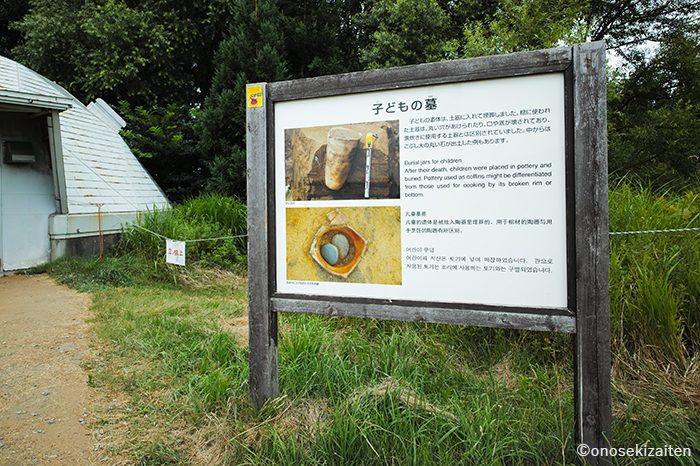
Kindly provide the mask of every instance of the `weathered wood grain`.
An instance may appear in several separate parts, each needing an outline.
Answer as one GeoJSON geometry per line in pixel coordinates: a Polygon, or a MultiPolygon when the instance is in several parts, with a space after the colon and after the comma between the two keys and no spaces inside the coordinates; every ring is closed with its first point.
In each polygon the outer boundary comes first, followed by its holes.
{"type": "Polygon", "coordinates": [[[476,309],[456,309],[448,307],[432,307],[426,304],[383,304],[363,302],[341,301],[330,299],[317,300],[280,297],[272,297],[272,310],[280,312],[309,313],[337,317],[341,316],[434,323],[442,323],[497,328],[519,329],[540,331],[575,332],[575,318],[564,310],[553,311],[549,314],[512,311],[476,309]]]}
{"type": "Polygon", "coordinates": [[[561,71],[571,64],[571,47],[549,49],[515,53],[511,54],[414,65],[377,70],[350,73],[289,81],[270,83],[269,88],[270,98],[275,101],[290,100],[392,89],[494,78],[509,76],[521,76],[546,72],[561,71]]]}
{"type": "MultiPolygon", "coordinates": [[[[576,441],[592,447],[606,446],[611,439],[610,341],[608,204],[607,193],[607,116],[606,111],[605,48],[602,42],[574,46],[573,52],[574,80],[574,134],[576,254],[576,296],[575,377],[576,441]]],[[[595,464],[606,463],[608,459],[588,457],[588,461],[595,464]]]]}
{"type": "Polygon", "coordinates": [[[263,102],[263,107],[247,108],[247,135],[246,139],[247,157],[248,259],[249,283],[248,291],[249,305],[249,381],[251,401],[255,407],[259,408],[269,399],[277,396],[279,392],[278,380],[277,316],[270,308],[268,250],[268,131],[267,114],[269,102],[266,96],[266,86],[263,82],[263,102]]]}

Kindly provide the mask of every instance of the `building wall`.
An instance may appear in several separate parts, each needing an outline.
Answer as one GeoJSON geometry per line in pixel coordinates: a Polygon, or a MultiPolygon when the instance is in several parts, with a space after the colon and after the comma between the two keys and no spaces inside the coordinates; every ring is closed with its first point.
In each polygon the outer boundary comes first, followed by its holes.
{"type": "MultiPolygon", "coordinates": [[[[100,241],[99,236],[86,236],[81,237],[62,239],[51,239],[52,260],[62,257],[98,257],[100,250],[100,241]]],[[[102,253],[107,256],[113,254],[121,237],[121,233],[103,234],[102,245],[102,253]]]]}
{"type": "Polygon", "coordinates": [[[50,160],[46,119],[42,117],[30,118],[25,114],[17,112],[0,112],[0,271],[9,271],[32,267],[47,262],[50,256],[50,248],[48,224],[50,215],[56,212],[56,206],[50,160]],[[8,164],[3,161],[3,148],[5,140],[23,140],[31,142],[37,155],[37,162],[29,164],[8,164]]]}

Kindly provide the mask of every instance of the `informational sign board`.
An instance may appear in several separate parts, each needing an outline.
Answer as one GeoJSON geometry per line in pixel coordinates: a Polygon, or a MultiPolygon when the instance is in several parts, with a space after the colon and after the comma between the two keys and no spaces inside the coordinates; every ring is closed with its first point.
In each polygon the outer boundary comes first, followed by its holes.
{"type": "Polygon", "coordinates": [[[168,239],[166,241],[166,263],[182,266],[186,266],[186,243],[183,241],[179,241],[168,239]]]}
{"type": "Polygon", "coordinates": [[[278,393],[277,360],[277,312],[294,312],[573,333],[575,342],[575,427],[577,443],[600,448],[610,440],[610,376],[605,49],[601,42],[578,46],[282,82],[249,84],[247,91],[248,210],[251,397],[257,407],[278,393]]]}
{"type": "MultiPolygon", "coordinates": [[[[565,108],[564,72],[428,86],[281,102],[274,106],[275,149],[276,261],[277,292],[283,293],[404,300],[566,309],[567,303],[565,108]],[[330,208],[343,214],[368,243],[353,273],[340,279],[313,259],[308,250],[318,229],[329,223],[326,216],[330,208]],[[337,129],[352,131],[359,140],[347,154],[350,180],[337,189],[313,190],[314,158],[327,147],[337,129]],[[395,183],[395,190],[371,190],[369,199],[350,182],[357,171],[359,182],[367,171],[365,134],[377,135],[374,154],[375,182],[395,183]]],[[[316,183],[325,188],[323,172],[316,183]]]]}

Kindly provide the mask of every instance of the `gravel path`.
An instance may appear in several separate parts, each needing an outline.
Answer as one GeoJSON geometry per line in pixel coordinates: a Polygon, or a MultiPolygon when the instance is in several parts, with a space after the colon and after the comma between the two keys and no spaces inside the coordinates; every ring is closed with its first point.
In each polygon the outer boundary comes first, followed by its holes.
{"type": "Polygon", "coordinates": [[[47,276],[0,276],[0,465],[24,465],[47,464],[78,465],[95,463],[95,448],[89,416],[93,395],[87,383],[87,376],[81,365],[88,357],[88,327],[85,321],[89,316],[89,296],[58,285],[47,276]]]}

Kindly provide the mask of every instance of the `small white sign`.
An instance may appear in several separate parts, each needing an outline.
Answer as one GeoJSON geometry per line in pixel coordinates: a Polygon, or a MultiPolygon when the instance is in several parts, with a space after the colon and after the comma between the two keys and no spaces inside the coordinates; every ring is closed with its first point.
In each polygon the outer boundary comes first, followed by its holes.
{"type": "Polygon", "coordinates": [[[166,263],[175,264],[175,265],[184,266],[186,265],[186,243],[183,241],[178,241],[167,239],[166,242],[166,263]]]}

